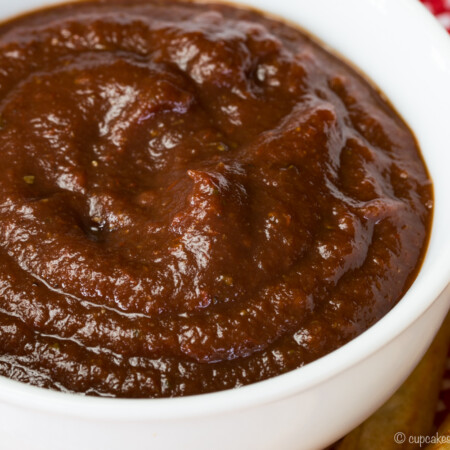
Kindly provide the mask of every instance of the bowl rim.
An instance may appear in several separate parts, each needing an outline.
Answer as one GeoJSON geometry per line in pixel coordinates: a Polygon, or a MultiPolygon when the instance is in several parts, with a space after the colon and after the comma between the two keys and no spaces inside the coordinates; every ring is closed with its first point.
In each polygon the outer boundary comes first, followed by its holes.
{"type": "MultiPolygon", "coordinates": [[[[450,238],[443,245],[443,255],[434,264],[436,271],[423,277],[420,273],[409,289],[396,306],[369,329],[340,348],[302,367],[274,377],[235,389],[183,397],[155,399],[131,399],[91,397],[80,394],[58,392],[33,386],[0,376],[0,401],[35,410],[75,417],[87,420],[92,418],[124,422],[131,421],[162,420],[201,417],[234,411],[243,410],[281,400],[316,386],[372,356],[403,332],[431,307],[450,283],[450,238]],[[420,294],[424,295],[425,300],[419,301],[413,299],[420,294]]],[[[405,16],[421,21],[422,25],[427,28],[427,37],[433,41],[437,50],[441,55],[450,54],[450,40],[446,32],[417,0],[397,0],[405,12],[405,16]]],[[[255,7],[255,0],[239,0],[236,5],[255,7]]],[[[44,7],[49,4],[49,0],[41,0],[44,7]]],[[[231,3],[223,0],[210,0],[216,2],[231,3]]],[[[433,238],[434,223],[433,223],[430,243],[433,238]]],[[[340,50],[333,53],[340,55],[340,50]]],[[[61,0],[57,4],[66,3],[61,0]]]]}

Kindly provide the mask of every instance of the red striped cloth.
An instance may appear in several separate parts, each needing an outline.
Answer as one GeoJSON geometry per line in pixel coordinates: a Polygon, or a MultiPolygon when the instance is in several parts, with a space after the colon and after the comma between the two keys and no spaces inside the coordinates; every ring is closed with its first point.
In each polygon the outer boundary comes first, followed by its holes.
{"type": "Polygon", "coordinates": [[[421,0],[425,5],[437,18],[446,29],[450,32],[450,0],[421,0]]]}
{"type": "MultiPolygon", "coordinates": [[[[450,414],[450,347],[449,350],[446,371],[443,382],[435,422],[436,426],[439,426],[447,415],[450,414]]],[[[421,0],[424,4],[436,17],[439,21],[447,30],[450,34],[450,0],[421,0]]]]}

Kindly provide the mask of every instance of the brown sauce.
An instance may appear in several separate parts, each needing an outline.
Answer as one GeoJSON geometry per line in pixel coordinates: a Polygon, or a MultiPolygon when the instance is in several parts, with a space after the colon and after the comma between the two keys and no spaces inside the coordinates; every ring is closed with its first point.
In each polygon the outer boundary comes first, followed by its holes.
{"type": "Polygon", "coordinates": [[[216,391],[256,382],[299,367],[338,348],[370,327],[398,302],[417,274],[426,246],[432,214],[432,186],[412,133],[380,94],[348,66],[319,47],[297,29],[254,12],[226,6],[159,1],[114,0],[66,5],[24,16],[0,26],[0,374],[14,379],[57,390],[116,397],[169,397],[216,391]]]}

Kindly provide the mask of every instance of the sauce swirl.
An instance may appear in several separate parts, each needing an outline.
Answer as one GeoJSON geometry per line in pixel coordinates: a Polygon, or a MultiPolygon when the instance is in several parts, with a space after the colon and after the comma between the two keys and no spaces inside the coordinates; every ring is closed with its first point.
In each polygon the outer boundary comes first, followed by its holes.
{"type": "Polygon", "coordinates": [[[255,12],[224,5],[184,3],[172,1],[111,0],[69,4],[27,15],[0,26],[0,194],[0,374],[42,387],[91,395],[123,397],[169,397],[216,391],[248,384],[292,370],[338,348],[371,326],[398,302],[417,274],[426,246],[432,213],[432,187],[413,135],[387,102],[363,78],[296,29],[255,12]]]}

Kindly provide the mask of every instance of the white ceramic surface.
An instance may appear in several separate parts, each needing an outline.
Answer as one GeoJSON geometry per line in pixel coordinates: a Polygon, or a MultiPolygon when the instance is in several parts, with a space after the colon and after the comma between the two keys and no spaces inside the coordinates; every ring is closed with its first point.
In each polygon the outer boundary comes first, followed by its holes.
{"type": "MultiPolygon", "coordinates": [[[[46,391],[0,377],[0,449],[5,450],[35,450],[212,449],[283,449],[320,449],[339,438],[363,420],[386,400],[411,371],[425,351],[449,308],[450,287],[440,296],[450,281],[450,39],[425,9],[415,0],[247,0],[241,2],[269,11],[299,24],[358,66],[378,84],[416,133],[435,185],[435,214],[431,240],[425,262],[418,278],[400,303],[386,316],[368,331],[339,350],[305,367],[266,381],[235,390],[186,398],[155,400],[124,400],[89,398],[46,391]]],[[[61,2],[57,0],[0,0],[0,20],[33,8],[61,2]]]]}

